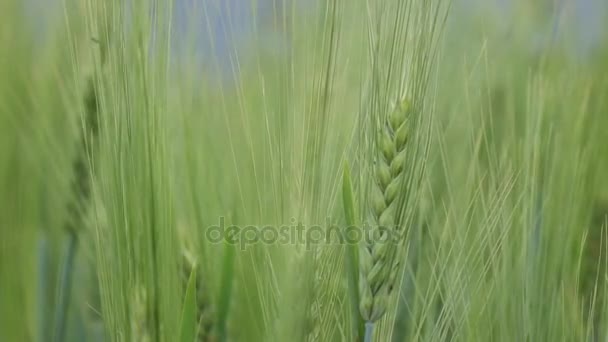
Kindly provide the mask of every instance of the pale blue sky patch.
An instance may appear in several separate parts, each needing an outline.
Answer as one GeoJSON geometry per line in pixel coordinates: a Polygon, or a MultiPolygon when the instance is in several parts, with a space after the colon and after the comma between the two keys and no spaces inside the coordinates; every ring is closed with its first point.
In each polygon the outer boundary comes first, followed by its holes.
{"type": "MultiPolygon", "coordinates": [[[[273,6],[289,0],[175,0],[173,48],[180,50],[185,48],[188,53],[196,53],[204,64],[215,60],[224,68],[229,67],[230,57],[234,58],[238,49],[252,45],[254,29],[261,29],[259,39],[255,41],[257,49],[261,48],[268,52],[282,53],[286,51],[285,40],[280,38],[280,34],[273,34],[269,29],[268,21],[272,18],[273,6]],[[192,34],[192,37],[186,37],[186,33],[192,34]]],[[[549,42],[555,39],[566,39],[572,42],[572,53],[578,55],[584,55],[600,45],[607,29],[606,20],[607,0],[556,0],[557,6],[567,6],[567,22],[558,27],[555,20],[545,26],[539,25],[537,31],[530,34],[531,49],[541,49],[549,42]]],[[[494,8],[500,19],[501,25],[516,25],[517,18],[512,17],[518,13],[512,9],[514,2],[523,0],[453,0],[454,9],[458,16],[453,22],[460,20],[470,20],[472,15],[478,15],[480,11],[473,11],[475,7],[494,8]]],[[[31,25],[42,42],[49,33],[47,29],[52,16],[62,16],[61,5],[63,0],[24,0],[25,13],[31,19],[31,25]]]]}

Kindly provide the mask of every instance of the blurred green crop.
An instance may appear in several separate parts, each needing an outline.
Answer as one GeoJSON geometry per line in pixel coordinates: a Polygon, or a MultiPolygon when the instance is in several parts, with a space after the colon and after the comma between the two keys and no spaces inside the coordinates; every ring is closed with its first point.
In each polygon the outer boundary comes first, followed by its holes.
{"type": "MultiPolygon", "coordinates": [[[[422,190],[414,204],[415,219],[408,231],[401,280],[389,313],[380,322],[373,341],[596,341],[608,339],[608,282],[606,266],[608,210],[608,80],[608,28],[603,20],[592,45],[581,44],[582,16],[573,2],[512,0],[506,8],[494,2],[456,0],[254,1],[186,1],[189,10],[177,16],[173,0],[68,1],[36,11],[17,0],[0,1],[0,341],[362,341],[357,308],[353,309],[347,245],[332,243],[242,241],[245,235],[213,241],[214,226],[254,227],[344,227],[342,180],[344,165],[352,165],[354,178],[361,174],[361,131],[373,97],[381,98],[386,108],[409,90],[424,104],[422,115],[428,124],[422,190]],[[74,192],[74,183],[91,186],[87,197],[74,192]],[[400,16],[398,11],[427,13],[428,18],[400,16]],[[425,91],[402,86],[425,83],[425,91]],[[220,12],[224,15],[219,25],[213,16],[220,12]]],[[[595,14],[608,19],[608,7],[598,2],[595,14]]]]}

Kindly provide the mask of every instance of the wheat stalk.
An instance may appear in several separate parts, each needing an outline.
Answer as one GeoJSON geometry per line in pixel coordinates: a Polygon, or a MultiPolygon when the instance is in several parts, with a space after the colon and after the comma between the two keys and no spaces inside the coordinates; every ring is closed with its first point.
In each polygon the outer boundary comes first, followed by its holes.
{"type": "Polygon", "coordinates": [[[410,102],[404,99],[387,117],[380,132],[377,144],[379,154],[373,173],[369,213],[371,217],[372,236],[366,238],[359,253],[359,294],[360,300],[359,307],[360,313],[366,324],[366,340],[371,340],[372,325],[381,318],[387,310],[389,299],[399,272],[399,263],[400,255],[399,242],[394,240],[399,231],[398,208],[399,202],[397,198],[402,187],[403,178],[406,156],[406,145],[408,137],[408,128],[407,115],[410,109],[410,102]]]}

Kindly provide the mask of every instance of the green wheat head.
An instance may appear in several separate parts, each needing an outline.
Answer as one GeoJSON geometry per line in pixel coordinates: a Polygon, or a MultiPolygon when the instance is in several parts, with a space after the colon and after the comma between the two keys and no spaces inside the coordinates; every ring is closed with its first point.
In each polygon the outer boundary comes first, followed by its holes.
{"type": "Polygon", "coordinates": [[[371,191],[371,198],[369,212],[372,229],[371,239],[365,241],[360,251],[360,273],[359,280],[360,302],[360,311],[363,318],[366,322],[375,322],[383,316],[387,309],[389,298],[393,290],[399,272],[400,258],[400,244],[392,240],[403,231],[398,219],[399,207],[398,197],[402,188],[404,168],[406,159],[406,147],[408,136],[408,130],[407,115],[411,106],[409,100],[403,100],[389,115],[379,136],[378,146],[380,151],[374,170],[374,178],[371,191]]]}

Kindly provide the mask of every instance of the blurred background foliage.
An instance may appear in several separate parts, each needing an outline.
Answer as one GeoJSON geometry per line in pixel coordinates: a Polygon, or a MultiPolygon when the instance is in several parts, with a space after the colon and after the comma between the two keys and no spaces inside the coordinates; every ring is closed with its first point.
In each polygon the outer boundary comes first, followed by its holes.
{"type": "MultiPolygon", "coordinates": [[[[108,119],[100,140],[99,191],[92,196],[95,209],[84,214],[85,229],[80,233],[68,310],[66,341],[136,340],[116,332],[135,323],[117,314],[134,319],[128,292],[122,302],[111,291],[130,291],[130,258],[116,251],[139,247],[136,264],[147,268],[147,249],[132,242],[149,236],[103,238],[99,234],[118,230],[118,222],[128,219],[146,224],[148,217],[164,222],[176,236],[163,241],[166,254],[177,260],[185,239],[201,260],[200,271],[218,313],[227,275],[236,281],[226,329],[232,340],[278,340],[276,336],[289,336],[288,322],[270,323],[270,312],[280,311],[272,300],[274,288],[298,282],[285,250],[256,248],[237,254],[234,266],[226,264],[231,247],[207,244],[196,228],[216,224],[220,215],[230,222],[285,222],[287,218],[316,219],[335,213],[339,168],[359,110],[360,85],[367,52],[364,2],[342,2],[339,12],[341,29],[329,107],[336,112],[327,118],[313,116],[322,105],[316,84],[326,67],[327,8],[316,1],[176,0],[171,18],[171,45],[162,53],[170,72],[111,68],[110,74],[132,94],[120,96],[113,84],[100,93],[117,112],[159,110],[150,121],[117,117],[116,126],[108,119]],[[336,128],[318,148],[298,156],[315,137],[306,137],[306,131],[326,126],[336,128]],[[121,155],[113,141],[121,136],[152,134],[148,145],[123,142],[121,155]],[[120,191],[159,196],[150,209],[136,197],[118,200],[120,191]],[[142,166],[153,160],[161,172],[149,176],[142,166]],[[122,189],[121,175],[135,179],[122,189]],[[154,91],[168,94],[167,98],[154,98],[154,91]],[[312,163],[305,154],[323,156],[312,163]],[[143,78],[153,85],[150,90],[139,82],[143,78]],[[319,169],[308,174],[300,170],[313,166],[319,169]],[[112,269],[116,262],[124,262],[125,269],[112,269]],[[139,176],[154,185],[140,186],[139,176]],[[104,219],[115,227],[104,231],[104,219]],[[143,156],[155,147],[152,157],[143,156]]],[[[598,0],[499,0],[453,0],[433,77],[434,141],[428,167],[427,192],[421,211],[421,235],[408,266],[395,325],[393,340],[534,341],[582,341],[606,335],[607,326],[600,324],[608,306],[603,296],[606,216],[608,209],[608,3],[598,0]],[[443,307],[432,317],[431,302],[443,307]],[[411,318],[416,326],[401,329],[411,318]]],[[[94,1],[0,1],[0,341],[49,341],[55,332],[68,239],[64,227],[70,215],[66,208],[72,195],[73,161],[81,153],[82,97],[88,77],[103,72],[96,52],[103,38],[91,24],[94,1]]],[[[182,293],[177,280],[163,282],[167,310],[164,340],[175,334],[182,293]]],[[[332,277],[323,283],[334,306],[342,300],[332,277]]],[[[329,263],[310,266],[324,274],[341,273],[341,267],[329,263]]],[[[322,326],[346,320],[324,311],[322,326]]],[[[138,56],[134,46],[131,52],[111,57],[125,62],[138,56]]],[[[349,334],[332,331],[324,336],[329,340],[348,339],[349,334]]],[[[159,270],[166,277],[179,271],[159,270]]]]}

